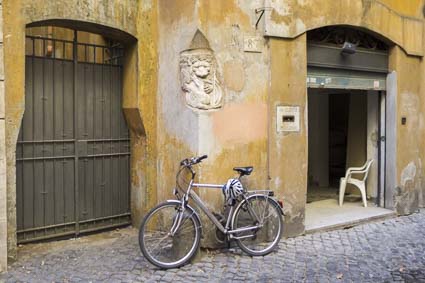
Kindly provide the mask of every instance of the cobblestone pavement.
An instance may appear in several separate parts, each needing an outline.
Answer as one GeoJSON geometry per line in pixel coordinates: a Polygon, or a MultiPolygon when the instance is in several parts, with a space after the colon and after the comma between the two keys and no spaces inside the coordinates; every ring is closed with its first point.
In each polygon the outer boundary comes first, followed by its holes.
{"type": "Polygon", "coordinates": [[[82,238],[41,244],[27,245],[19,248],[19,260],[10,266],[8,273],[0,275],[0,282],[90,282],[136,282],[140,281],[185,282],[217,282],[240,281],[277,282],[425,282],[425,210],[407,217],[400,217],[384,221],[362,225],[349,229],[326,232],[286,239],[281,242],[278,251],[264,257],[249,257],[238,250],[226,251],[202,252],[194,264],[190,264],[182,268],[166,271],[157,269],[148,263],[140,253],[137,241],[137,229],[128,228],[82,238]]]}

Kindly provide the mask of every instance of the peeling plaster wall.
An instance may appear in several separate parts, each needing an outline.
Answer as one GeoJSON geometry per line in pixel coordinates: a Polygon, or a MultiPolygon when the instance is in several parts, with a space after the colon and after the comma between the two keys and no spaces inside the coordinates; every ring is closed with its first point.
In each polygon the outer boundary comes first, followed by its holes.
{"type": "Polygon", "coordinates": [[[276,191],[278,196],[283,198],[284,208],[287,214],[285,218],[287,236],[299,235],[304,232],[305,207],[307,190],[308,150],[308,125],[306,101],[307,101],[307,89],[306,82],[307,70],[306,45],[307,41],[305,34],[294,39],[284,39],[270,38],[271,62],[270,66],[269,115],[269,166],[270,188],[276,191]],[[300,132],[290,133],[276,133],[276,107],[280,105],[292,105],[300,107],[300,132]]]}
{"type": "Polygon", "coordinates": [[[197,11],[195,1],[172,2],[164,0],[158,2],[159,12],[159,33],[160,35],[158,47],[159,52],[158,63],[158,70],[159,74],[158,81],[157,111],[158,115],[157,119],[158,139],[158,159],[157,168],[161,173],[158,177],[158,187],[162,189],[157,191],[158,202],[173,198],[172,194],[172,190],[175,186],[175,176],[181,159],[197,155],[198,143],[198,131],[199,119],[198,115],[186,106],[184,96],[180,87],[179,72],[179,58],[180,52],[188,48],[197,28],[196,15],[197,11]]]}
{"type": "MultiPolygon", "coordinates": [[[[266,35],[287,38],[293,38],[309,30],[324,26],[335,25],[349,25],[361,27],[375,32],[389,39],[399,45],[410,55],[423,55],[424,47],[422,38],[416,35],[423,33],[423,24],[422,17],[416,18],[410,15],[405,15],[406,12],[412,12],[408,9],[394,10],[405,4],[394,5],[393,1],[366,0],[329,1],[315,0],[289,0],[285,1],[275,0],[265,0],[265,7],[268,7],[262,24],[266,35]],[[385,2],[392,2],[391,5],[386,5],[385,2]]],[[[417,11],[422,9],[421,5],[422,1],[414,0],[410,7],[416,7],[417,11]]]]}
{"type": "Polygon", "coordinates": [[[390,69],[397,72],[398,85],[397,108],[397,173],[399,182],[397,188],[395,188],[394,205],[398,213],[402,215],[412,213],[418,209],[419,201],[419,192],[421,189],[422,172],[421,145],[421,135],[423,132],[423,123],[421,111],[422,99],[421,91],[422,75],[420,71],[422,62],[421,58],[408,56],[402,49],[396,46],[390,53],[390,69]],[[401,124],[402,117],[406,117],[406,125],[401,124]]]}
{"type": "Polygon", "coordinates": [[[421,0],[411,0],[407,1],[391,0],[380,0],[381,3],[396,11],[400,14],[405,16],[414,17],[421,17],[423,16],[422,11],[423,6],[425,1],[421,0]]]}
{"type": "Polygon", "coordinates": [[[148,195],[142,191],[147,187],[153,187],[156,173],[146,162],[147,158],[155,159],[156,142],[154,138],[155,131],[151,130],[156,116],[155,111],[151,111],[155,102],[155,96],[150,94],[156,93],[156,53],[157,49],[155,45],[157,32],[156,27],[156,6],[149,1],[145,1],[139,6],[138,2],[129,0],[103,1],[76,0],[72,1],[55,1],[3,0],[4,39],[5,91],[5,132],[7,171],[7,242],[8,252],[2,254],[7,254],[10,259],[16,258],[16,178],[15,157],[16,143],[25,106],[25,76],[25,26],[34,22],[54,20],[54,24],[58,24],[94,32],[105,32],[109,36],[124,40],[127,46],[126,60],[128,64],[124,69],[124,97],[123,106],[129,126],[132,131],[132,167],[131,171],[132,179],[132,207],[135,211],[133,218],[138,223],[143,212],[143,205],[147,206],[148,195]],[[147,42],[143,48],[136,48],[135,38],[139,37],[147,42]],[[147,127],[145,132],[141,115],[143,111],[146,115],[147,127]],[[138,94],[148,98],[144,100],[138,98],[138,94]],[[139,58],[143,59],[143,63],[137,63],[139,58]],[[133,42],[129,42],[131,35],[133,35],[133,42]],[[144,70],[138,75],[138,69],[144,70]],[[79,22],[68,22],[73,19],[79,22]],[[141,201],[134,204],[134,200],[141,201]],[[150,139],[146,138],[148,132],[150,139]]]}
{"type": "MultiPolygon", "coordinates": [[[[209,158],[197,168],[200,182],[224,182],[232,175],[231,168],[236,165],[254,165],[256,169],[247,184],[253,187],[270,187],[285,204],[287,226],[286,235],[297,235],[304,231],[305,200],[307,184],[307,145],[306,68],[306,44],[305,31],[323,26],[340,24],[349,25],[368,30],[382,38],[393,41],[404,57],[399,57],[397,72],[405,72],[409,61],[417,62],[413,69],[420,66],[417,55],[423,55],[423,45],[416,35],[422,33],[423,25],[422,15],[416,11],[423,5],[423,0],[415,0],[406,6],[390,1],[367,0],[327,1],[308,0],[300,1],[295,0],[281,1],[273,0],[244,2],[235,0],[226,1],[187,0],[178,4],[159,0],[159,48],[158,141],[159,171],[164,172],[176,172],[178,160],[191,155],[209,154],[209,158]],[[223,109],[199,112],[186,108],[179,77],[178,54],[188,48],[197,28],[206,36],[217,60],[220,81],[225,92],[223,109]],[[284,134],[276,132],[276,109],[277,105],[298,105],[301,111],[301,129],[299,133],[284,134]],[[262,53],[244,53],[244,38],[263,34],[262,26],[266,28],[262,53]],[[253,28],[258,17],[253,9],[267,6],[273,9],[267,9],[258,29],[253,28]]],[[[420,84],[420,79],[416,76],[402,76],[404,86],[399,85],[399,99],[403,96],[407,102],[419,105],[419,90],[405,92],[404,87],[420,84]]],[[[163,175],[158,178],[158,201],[168,198],[174,183],[174,175],[163,175]]],[[[209,191],[199,191],[215,211],[220,210],[223,201],[220,192],[209,191]]],[[[403,138],[398,131],[398,164],[403,157],[408,161],[405,166],[411,162],[415,153],[401,153],[400,143],[419,149],[414,143],[403,138]]],[[[408,182],[400,186],[406,200],[414,198],[415,190],[404,189],[410,186],[408,182]]],[[[414,211],[415,202],[398,200],[399,206],[408,211],[414,211]]],[[[416,184],[421,173],[417,169],[414,178],[416,184]]],[[[415,128],[419,133],[419,126],[411,125],[412,136],[415,128]]],[[[415,166],[420,166],[417,150],[415,166]]],[[[400,100],[405,110],[411,107],[400,100]]],[[[399,177],[404,167],[399,167],[399,177]]],[[[413,116],[420,115],[415,109],[413,116]]],[[[397,57],[392,53],[392,62],[397,57]]]]}
{"type": "MultiPolygon", "coordinates": [[[[267,100],[269,57],[267,42],[254,27],[255,21],[252,12],[262,1],[214,1],[202,0],[197,2],[199,16],[198,21],[200,29],[204,31],[216,55],[225,93],[223,108],[218,111],[203,114],[200,126],[199,147],[199,153],[207,152],[212,157],[204,163],[201,172],[201,181],[223,183],[229,178],[236,175],[231,169],[236,166],[254,166],[254,172],[242,180],[248,188],[264,188],[268,186],[267,173],[267,139],[268,111],[267,100]],[[244,52],[244,39],[249,36],[256,36],[260,38],[260,53],[244,52]]],[[[202,192],[208,200],[214,200],[213,204],[215,208],[222,206],[222,198],[219,192],[202,192]]]]}
{"type": "MultiPolygon", "coordinates": [[[[267,175],[267,135],[268,113],[267,101],[268,57],[266,42],[254,28],[251,13],[257,2],[248,3],[237,1],[184,0],[178,2],[159,1],[159,28],[160,32],[159,49],[158,131],[159,162],[158,167],[160,172],[169,172],[158,177],[158,202],[171,197],[171,190],[174,186],[178,162],[185,157],[208,154],[209,158],[196,168],[200,182],[224,184],[230,177],[235,176],[232,167],[254,165],[254,174],[245,178],[244,183],[251,188],[266,188],[268,184],[267,175]],[[223,106],[221,109],[204,111],[190,109],[186,104],[180,82],[179,63],[179,53],[189,48],[197,28],[205,35],[218,63],[218,79],[224,92],[223,106]],[[243,51],[244,36],[260,36],[262,52],[258,53],[248,53],[243,51]]],[[[199,194],[213,211],[220,212],[223,206],[223,198],[220,190],[199,189],[199,194]]],[[[213,225],[204,225],[204,246],[214,245],[214,240],[210,231],[213,225]]]]}
{"type": "Polygon", "coordinates": [[[396,70],[398,76],[397,103],[397,124],[403,115],[408,116],[406,126],[397,126],[397,181],[404,175],[405,182],[396,187],[395,207],[400,214],[406,214],[415,211],[418,205],[418,192],[421,187],[422,174],[423,170],[421,156],[422,148],[419,144],[424,131],[421,113],[419,109],[423,103],[420,88],[422,84],[421,69],[423,49],[423,38],[416,35],[423,35],[423,17],[417,11],[422,9],[423,1],[412,1],[410,8],[398,5],[393,1],[361,0],[334,1],[296,0],[288,1],[266,0],[265,7],[271,7],[265,10],[265,19],[260,21],[260,25],[265,27],[265,35],[272,36],[270,40],[271,63],[271,88],[269,94],[270,123],[269,148],[270,152],[269,159],[270,164],[271,188],[291,186],[292,190],[283,194],[293,216],[298,214],[299,218],[289,220],[299,234],[303,230],[305,199],[305,185],[300,181],[304,179],[306,147],[303,133],[292,135],[290,142],[290,137],[274,135],[275,124],[273,110],[275,101],[293,100],[292,104],[299,103],[303,108],[305,92],[300,86],[297,90],[297,85],[304,85],[300,78],[306,78],[298,65],[305,65],[301,43],[304,32],[318,27],[343,24],[368,30],[380,37],[392,40],[394,44],[398,44],[390,54],[390,70],[396,70]],[[284,170],[289,163],[296,181],[289,177],[283,181],[284,170]],[[297,154],[296,158],[281,155],[287,147],[297,154]],[[290,59],[283,63],[281,58],[295,58],[299,61],[291,63],[290,59]],[[281,142],[286,140],[286,147],[280,147],[281,142]],[[292,76],[295,72],[298,77],[292,76]],[[289,39],[284,40],[276,37],[289,39]]]}
{"type": "Polygon", "coordinates": [[[132,65],[132,68],[127,63],[128,69],[124,71],[124,75],[128,72],[128,77],[124,76],[124,102],[123,100],[124,109],[130,109],[126,113],[127,120],[132,130],[131,182],[132,190],[131,198],[132,220],[135,227],[139,226],[143,215],[157,203],[157,175],[162,173],[157,168],[158,151],[157,136],[157,113],[158,59],[158,6],[157,1],[151,0],[138,1],[137,12],[137,20],[133,19],[136,24],[137,39],[138,41],[137,47],[133,46],[130,53],[133,58],[128,58],[132,65]],[[138,85],[133,90],[134,82],[138,85]],[[130,88],[126,92],[126,86],[130,88]]]}
{"type": "Polygon", "coordinates": [[[16,233],[16,177],[15,158],[16,143],[24,108],[24,47],[25,24],[22,12],[22,5],[21,1],[3,1],[4,41],[5,90],[5,100],[6,136],[5,140],[6,146],[7,178],[7,210],[8,236],[7,245],[8,249],[7,254],[9,258],[15,259],[17,254],[16,233]]]}
{"type": "MultiPolygon", "coordinates": [[[[55,19],[75,20],[90,23],[94,23],[118,29],[126,32],[136,37],[137,36],[136,29],[135,20],[137,16],[138,8],[138,1],[124,0],[95,1],[87,0],[60,0],[50,1],[40,0],[36,1],[26,0],[17,0],[14,4],[22,3],[23,12],[25,16],[25,24],[41,21],[55,19]]],[[[140,1],[143,2],[150,2],[148,1],[140,1]]],[[[11,1],[4,1],[7,2],[13,2],[11,1]]]]}
{"type": "MultiPolygon", "coordinates": [[[[199,182],[222,183],[234,175],[232,167],[254,165],[255,171],[243,181],[250,188],[271,188],[284,203],[287,236],[302,234],[304,230],[308,159],[306,88],[306,31],[323,26],[343,24],[363,28],[390,40],[396,44],[390,55],[390,68],[398,73],[397,121],[407,116],[407,126],[397,126],[397,179],[399,183],[395,191],[395,206],[400,215],[416,211],[424,187],[422,162],[425,157],[424,100],[424,64],[419,56],[424,53],[423,38],[418,38],[417,34],[423,34],[422,0],[411,0],[407,6],[396,0],[340,0],[336,1],[308,0],[255,0],[251,1],[225,0],[134,1],[130,0],[96,1],[86,0],[55,1],[3,0],[5,88],[5,133],[7,172],[7,195],[8,255],[12,258],[16,256],[16,229],[15,146],[24,109],[24,85],[25,25],[33,22],[57,19],[84,21],[83,27],[92,27],[88,23],[95,23],[125,32],[138,40],[138,44],[128,44],[125,57],[123,107],[131,132],[131,162],[132,210],[134,224],[138,224],[145,212],[159,202],[171,197],[179,161],[189,156],[205,154],[210,156],[198,168],[199,182]],[[220,110],[195,111],[186,107],[179,76],[179,53],[188,48],[197,28],[201,30],[208,40],[218,64],[218,78],[224,91],[224,104],[220,110]],[[300,107],[301,121],[300,133],[276,133],[276,109],[277,105],[296,105],[300,107]],[[244,41],[249,36],[256,37],[260,43],[260,52],[244,52],[244,41]],[[258,16],[254,10],[265,6],[273,8],[266,10],[258,30],[254,27],[258,16]]],[[[224,203],[220,191],[198,191],[213,210],[220,211],[224,203]]],[[[207,228],[204,245],[214,245],[212,235],[207,228]]],[[[0,144],[0,174],[1,170],[1,148],[0,144]]],[[[1,139],[1,120],[0,116],[0,143],[1,139]]]]}

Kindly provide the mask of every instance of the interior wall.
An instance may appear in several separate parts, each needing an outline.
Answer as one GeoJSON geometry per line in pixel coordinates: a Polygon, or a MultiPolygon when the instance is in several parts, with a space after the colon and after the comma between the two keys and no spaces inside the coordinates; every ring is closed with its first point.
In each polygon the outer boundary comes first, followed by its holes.
{"type": "Polygon", "coordinates": [[[365,94],[351,93],[350,97],[349,114],[348,128],[347,145],[347,155],[346,170],[350,167],[356,167],[364,165],[366,158],[366,136],[367,114],[367,97],[365,94]]]}
{"type": "Polygon", "coordinates": [[[350,96],[348,92],[339,90],[329,95],[329,170],[330,186],[339,187],[340,178],[344,176],[346,171],[347,140],[348,123],[350,96]]]}
{"type": "MultiPolygon", "coordinates": [[[[349,167],[357,166],[361,166],[369,159],[374,159],[373,167],[371,167],[367,181],[367,194],[372,198],[376,198],[378,194],[378,172],[379,168],[378,163],[379,151],[378,147],[379,137],[379,92],[375,91],[362,92],[354,91],[346,94],[342,93],[324,93],[321,91],[313,89],[309,89],[308,103],[309,135],[309,162],[308,166],[309,170],[309,188],[329,186],[330,182],[329,176],[330,170],[330,149],[331,147],[334,161],[346,159],[345,170],[349,167]],[[345,147],[345,145],[339,146],[330,144],[333,142],[339,145],[343,137],[339,137],[341,133],[330,132],[330,123],[336,124],[332,128],[342,129],[346,127],[347,133],[347,138],[346,151],[338,147],[345,147]],[[341,116],[344,112],[348,112],[348,122],[341,116]],[[341,154],[347,155],[341,158],[341,154]]],[[[358,194],[358,190],[349,186],[348,192],[358,194]]],[[[341,175],[346,173],[341,171],[341,175]]]]}
{"type": "Polygon", "coordinates": [[[318,93],[318,91],[314,89],[308,89],[308,142],[309,152],[308,173],[309,189],[312,187],[329,187],[329,95],[326,93],[318,93]]]}

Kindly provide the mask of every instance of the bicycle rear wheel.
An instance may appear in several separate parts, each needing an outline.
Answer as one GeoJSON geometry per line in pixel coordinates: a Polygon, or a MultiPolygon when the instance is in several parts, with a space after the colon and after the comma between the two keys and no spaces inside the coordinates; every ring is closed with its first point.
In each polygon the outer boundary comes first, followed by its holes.
{"type": "Polygon", "coordinates": [[[160,204],[151,210],[145,217],[141,224],[139,232],[139,244],[143,254],[149,262],[161,268],[166,269],[179,267],[189,262],[197,251],[200,243],[201,233],[201,225],[198,218],[190,207],[186,208],[182,216],[181,223],[174,235],[171,235],[171,229],[177,220],[180,214],[179,209],[181,205],[179,201],[168,201],[160,204]]]}
{"type": "Polygon", "coordinates": [[[283,222],[281,210],[278,206],[279,204],[265,195],[253,195],[239,205],[232,219],[232,230],[244,228],[252,226],[260,225],[261,227],[254,230],[250,230],[241,232],[235,234],[238,246],[245,252],[252,256],[262,256],[272,252],[278,244],[281,238],[283,230],[283,222]]]}

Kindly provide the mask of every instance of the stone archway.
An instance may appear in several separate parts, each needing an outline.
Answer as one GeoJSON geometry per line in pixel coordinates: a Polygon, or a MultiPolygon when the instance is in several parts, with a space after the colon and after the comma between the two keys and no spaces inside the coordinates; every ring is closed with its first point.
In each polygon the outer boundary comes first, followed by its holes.
{"type": "Polygon", "coordinates": [[[269,6],[265,12],[264,23],[265,31],[265,35],[284,38],[295,38],[305,33],[305,32],[327,26],[344,25],[367,29],[376,35],[379,35],[388,39],[402,48],[407,54],[411,55],[422,56],[424,52],[424,47],[423,38],[417,35],[423,33],[423,19],[404,15],[386,5],[381,0],[370,0],[366,1],[358,0],[353,0],[343,1],[338,4],[331,1],[325,3],[319,0],[308,0],[308,4],[303,1],[296,1],[292,5],[288,5],[285,1],[271,1],[269,6]]]}
{"type": "MultiPolygon", "coordinates": [[[[4,32],[8,34],[4,42],[4,54],[5,72],[8,79],[5,81],[6,127],[7,186],[7,246],[4,242],[4,247],[8,249],[8,257],[12,259],[16,257],[16,174],[15,159],[16,143],[23,114],[25,97],[24,93],[25,67],[24,59],[25,49],[24,41],[26,25],[51,24],[65,26],[83,27],[86,31],[103,32],[112,37],[118,37],[126,43],[127,55],[124,59],[125,63],[128,68],[124,68],[124,91],[123,107],[132,131],[132,137],[142,137],[146,135],[142,121],[138,95],[138,55],[140,50],[137,44],[136,28],[138,4],[133,1],[98,2],[94,5],[79,1],[69,1],[50,3],[35,3],[31,1],[3,1],[3,9],[8,12],[3,14],[4,18],[4,32]],[[116,12],[123,13],[128,8],[130,14],[112,15],[116,12]],[[107,5],[102,8],[98,5],[107,5]]],[[[144,161],[137,160],[137,169],[134,165],[134,156],[132,162],[132,175],[144,176],[136,170],[146,166],[144,161]]],[[[144,153],[145,143],[131,147],[139,157],[144,153]]],[[[136,186],[137,191],[136,195],[143,195],[144,184],[140,182],[132,182],[132,186],[136,186]]],[[[145,7],[146,13],[151,13],[153,9],[145,7]]],[[[143,205],[138,196],[139,205],[143,205]]],[[[1,252],[7,253],[2,248],[1,252]]]]}
{"type": "MultiPolygon", "coordinates": [[[[271,63],[270,70],[271,81],[269,109],[271,109],[269,120],[269,146],[270,150],[269,163],[271,182],[271,188],[276,190],[278,194],[284,195],[284,200],[290,208],[287,219],[287,235],[297,235],[304,231],[305,208],[308,173],[308,126],[306,120],[308,116],[307,97],[307,36],[306,31],[326,26],[333,26],[327,22],[320,24],[304,18],[306,25],[301,29],[285,29],[282,21],[278,23],[275,18],[266,20],[266,28],[271,26],[275,27],[267,30],[268,35],[274,35],[269,38],[271,63]],[[296,132],[284,133],[276,131],[277,113],[278,106],[292,106],[299,107],[300,123],[300,130],[296,132]],[[282,162],[282,160],[290,160],[290,162],[282,162]]],[[[391,38],[398,36],[397,32],[388,30],[383,33],[380,32],[380,27],[372,17],[368,24],[354,22],[355,17],[351,17],[353,21],[341,19],[336,25],[346,26],[368,31],[390,43],[397,51],[400,47],[391,38]]],[[[405,42],[401,42],[404,49],[408,50],[413,46],[405,42]]],[[[409,53],[422,52],[421,47],[417,50],[410,49],[409,53]]],[[[333,21],[330,16],[327,21],[333,21]]],[[[293,23],[289,17],[288,22],[293,23]]],[[[413,20],[412,25],[417,22],[413,20]]]]}
{"type": "MultiPolygon", "coordinates": [[[[122,112],[123,90],[123,69],[129,67],[123,64],[126,50],[123,41],[118,39],[122,32],[114,31],[100,35],[56,26],[38,24],[37,27],[27,27],[25,63],[25,109],[16,152],[17,188],[17,197],[16,206],[18,243],[22,243],[66,236],[76,236],[85,232],[106,229],[131,224],[130,197],[130,142],[129,131],[122,112]],[[115,33],[118,37],[110,37],[115,33]]],[[[86,25],[94,30],[98,27],[91,25],[86,25]]],[[[83,23],[75,26],[84,28],[83,23]]]]}

